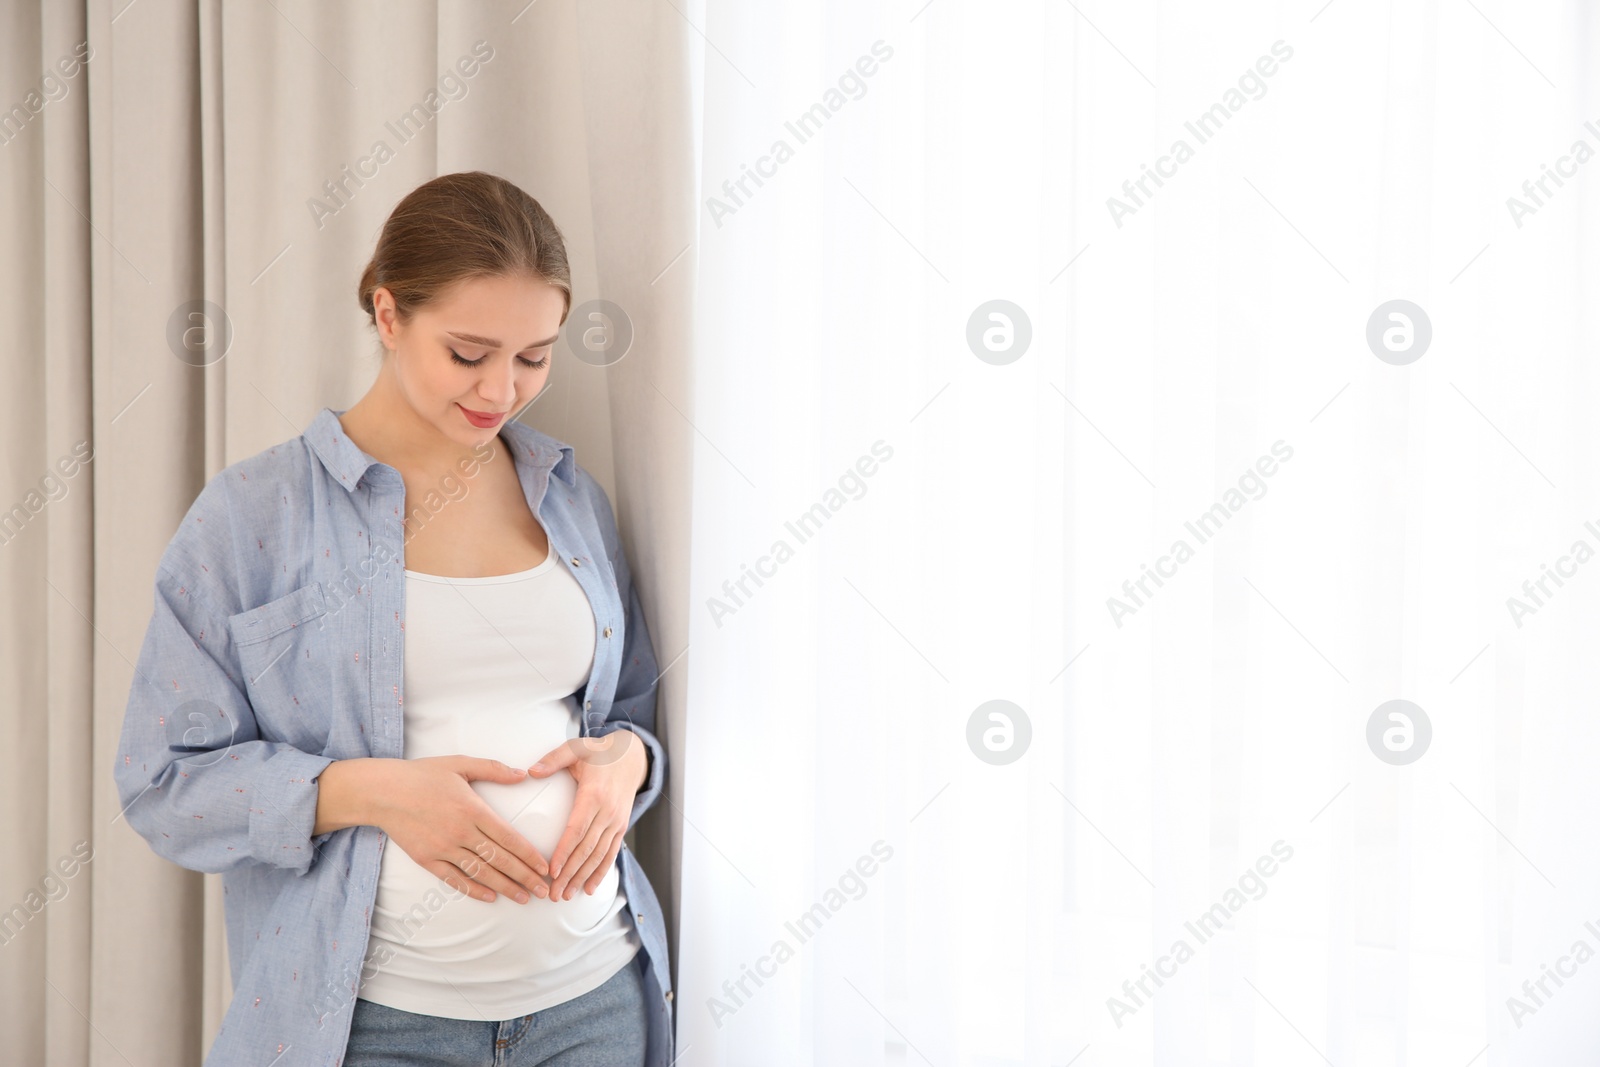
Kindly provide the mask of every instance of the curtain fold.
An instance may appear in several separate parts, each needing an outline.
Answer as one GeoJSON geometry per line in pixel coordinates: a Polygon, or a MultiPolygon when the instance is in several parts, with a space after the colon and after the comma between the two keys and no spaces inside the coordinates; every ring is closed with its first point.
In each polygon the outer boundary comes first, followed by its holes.
{"type": "MultiPolygon", "coordinates": [[[[219,878],[166,865],[122,825],[109,769],[145,623],[157,557],[200,487],[219,468],[300,433],[320,406],[347,407],[363,394],[378,366],[377,346],[355,301],[357,280],[386,214],[405,193],[438,173],[481,168],[511,179],[540,201],[562,228],[573,267],[575,306],[603,297],[624,310],[639,343],[611,367],[567,355],[524,420],[566,441],[611,495],[663,665],[684,651],[688,467],[685,290],[693,277],[682,259],[676,277],[656,277],[688,240],[690,208],[681,24],[672,13],[641,21],[622,3],[235,3],[11,3],[0,15],[0,94],[14,118],[0,129],[0,272],[13,342],[7,354],[4,508],[20,505],[2,543],[4,734],[14,770],[0,790],[7,831],[0,908],[22,907],[0,954],[7,1063],[200,1063],[231,995],[219,878]],[[203,331],[209,346],[197,353],[172,340],[179,330],[203,331]],[[88,59],[68,78],[56,66],[81,46],[88,59]],[[661,89],[618,102],[642,76],[661,89]]],[[[634,829],[634,845],[673,926],[674,817],[668,802],[634,829]]],[[[662,678],[658,728],[675,757],[684,671],[662,678]]]]}
{"type": "Polygon", "coordinates": [[[379,365],[354,289],[382,222],[399,197],[438,173],[482,168],[514,180],[547,207],[566,237],[582,327],[632,342],[619,360],[564,357],[525,420],[568,442],[612,496],[662,668],[658,729],[672,758],[665,800],[634,832],[672,934],[680,1063],[1558,1063],[1600,1049],[1586,961],[1600,952],[1600,865],[1581,837],[1600,801],[1591,771],[1594,611],[1586,565],[1600,543],[1592,447],[1594,212],[1593,14],[1579,4],[1016,4],[571,0],[17,3],[0,8],[0,294],[11,332],[0,411],[0,738],[13,772],[0,777],[0,1061],[56,1064],[199,1064],[230,996],[219,879],[167,865],[123,825],[109,771],[162,547],[207,477],[360,397],[379,365]]]}

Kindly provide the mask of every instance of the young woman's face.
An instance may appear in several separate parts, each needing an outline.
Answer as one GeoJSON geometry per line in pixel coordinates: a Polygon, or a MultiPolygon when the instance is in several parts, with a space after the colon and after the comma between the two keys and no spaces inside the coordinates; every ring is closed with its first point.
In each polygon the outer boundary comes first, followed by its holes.
{"type": "Polygon", "coordinates": [[[546,281],[510,276],[464,279],[420,310],[402,327],[395,321],[390,293],[379,289],[385,298],[376,309],[379,334],[390,351],[386,361],[401,394],[420,417],[449,439],[471,449],[494,438],[504,424],[542,390],[548,377],[564,308],[563,292],[546,281]]]}

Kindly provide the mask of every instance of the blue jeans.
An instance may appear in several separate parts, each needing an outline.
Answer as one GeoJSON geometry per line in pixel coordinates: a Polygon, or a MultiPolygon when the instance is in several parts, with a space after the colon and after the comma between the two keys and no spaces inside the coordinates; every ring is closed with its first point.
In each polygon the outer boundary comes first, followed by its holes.
{"type": "Polygon", "coordinates": [[[595,1067],[641,1067],[645,1063],[647,1031],[640,952],[601,986],[576,998],[532,1014],[499,1022],[459,1020],[408,1012],[357,998],[342,1067],[595,1067]]]}

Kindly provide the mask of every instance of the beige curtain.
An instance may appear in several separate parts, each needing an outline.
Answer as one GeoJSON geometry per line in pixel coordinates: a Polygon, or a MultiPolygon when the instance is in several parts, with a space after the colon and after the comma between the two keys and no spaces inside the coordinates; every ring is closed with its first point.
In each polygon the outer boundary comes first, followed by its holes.
{"type": "MultiPolygon", "coordinates": [[[[413,187],[440,173],[482,168],[519,183],[549,210],[567,237],[577,303],[601,296],[624,308],[636,335],[629,355],[608,369],[566,360],[524,420],[566,441],[612,495],[663,666],[686,647],[688,453],[693,437],[686,365],[693,209],[685,24],[672,7],[610,0],[509,0],[505,3],[164,0],[13,1],[0,8],[0,295],[7,324],[0,502],[0,679],[7,774],[0,778],[0,913],[0,1061],[21,1064],[199,1064],[230,997],[219,880],[162,862],[122,821],[109,773],[161,550],[204,481],[222,467],[300,433],[320,406],[344,408],[362,396],[376,370],[376,345],[354,300],[358,273],[390,208],[413,187]],[[168,340],[175,313],[200,300],[221,310],[210,326],[227,353],[205,367],[180,361],[168,340]],[[463,57],[481,60],[470,78],[456,68],[463,57]]],[[[636,827],[634,845],[674,925],[679,823],[671,800],[636,827]]],[[[684,671],[669,669],[661,682],[660,734],[677,757],[684,671]]]]}

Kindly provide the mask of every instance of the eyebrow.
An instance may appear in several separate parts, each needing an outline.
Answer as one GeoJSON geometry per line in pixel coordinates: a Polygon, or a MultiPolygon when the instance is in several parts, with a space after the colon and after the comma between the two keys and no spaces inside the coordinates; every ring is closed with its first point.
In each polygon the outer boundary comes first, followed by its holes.
{"type": "MultiPolygon", "coordinates": [[[[501,341],[468,333],[447,331],[448,335],[470,344],[474,344],[496,349],[501,348],[501,341]]],[[[535,342],[525,347],[522,351],[537,348],[541,348],[553,344],[559,339],[559,334],[542,341],[535,342]]]]}

